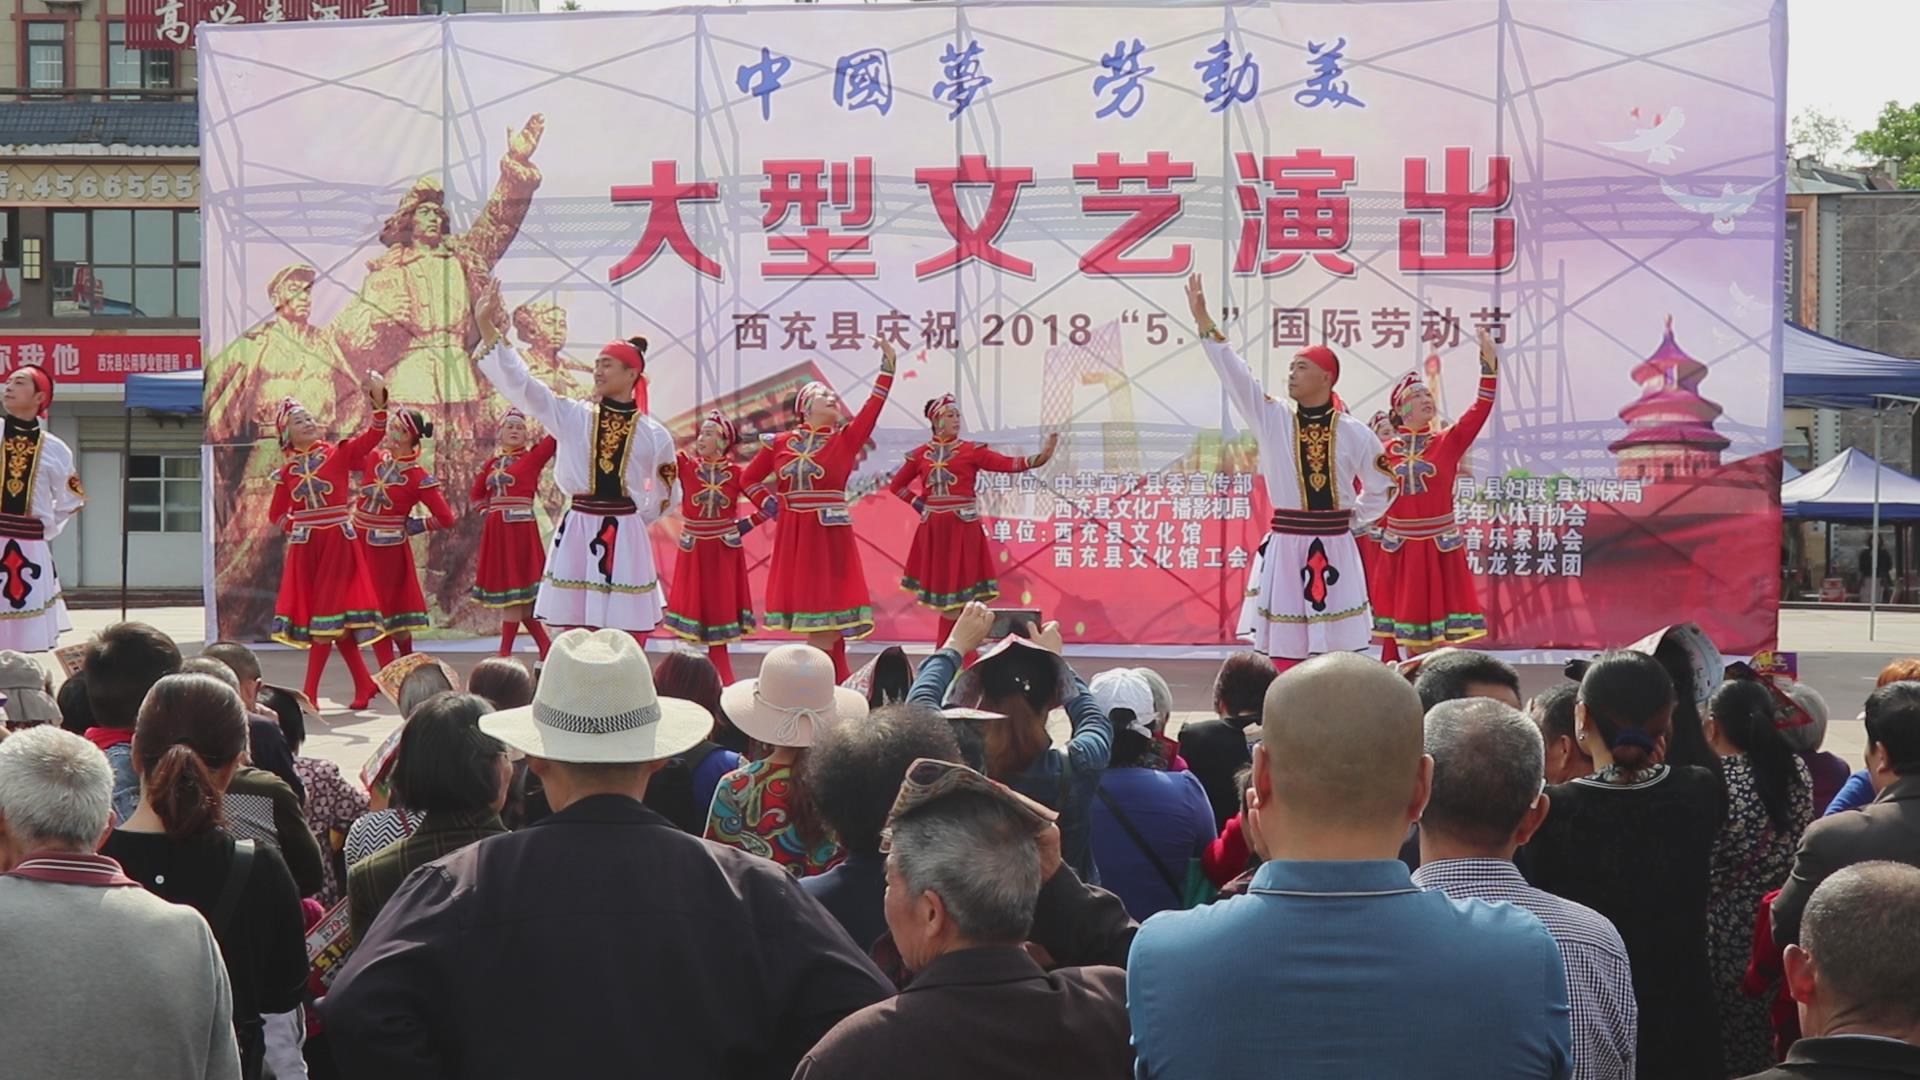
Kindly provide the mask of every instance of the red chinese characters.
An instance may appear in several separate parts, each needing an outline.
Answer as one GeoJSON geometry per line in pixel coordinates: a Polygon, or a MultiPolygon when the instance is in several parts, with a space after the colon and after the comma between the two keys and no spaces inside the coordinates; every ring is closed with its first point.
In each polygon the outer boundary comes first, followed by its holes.
{"type": "Polygon", "coordinates": [[[1350,243],[1350,199],[1343,193],[1356,177],[1355,158],[1324,155],[1319,149],[1303,148],[1288,156],[1257,157],[1249,152],[1234,155],[1241,183],[1234,188],[1244,217],[1234,264],[1235,274],[1280,275],[1294,268],[1309,253],[1320,266],[1339,276],[1352,276],[1358,271],[1354,262],[1343,254],[1350,243]],[[1262,180],[1276,193],[1263,198],[1256,184],[1262,180]]]}
{"type": "Polygon", "coordinates": [[[871,258],[839,257],[870,254],[871,237],[865,233],[873,224],[873,160],[869,157],[857,157],[850,163],[811,159],[766,161],[763,166],[768,183],[759,196],[766,209],[762,226],[771,232],[767,239],[769,255],[792,254],[800,258],[762,262],[761,273],[764,278],[809,278],[823,276],[870,278],[877,276],[877,265],[871,258]],[[859,231],[838,234],[820,224],[824,206],[839,211],[841,228],[859,231]],[[771,234],[797,208],[801,229],[799,235],[771,234]]]}
{"type": "Polygon", "coordinates": [[[916,278],[925,279],[973,260],[1031,279],[1034,265],[995,246],[1010,221],[1021,190],[1034,184],[1034,170],[1029,167],[990,167],[986,155],[961,155],[957,167],[916,168],[915,183],[928,189],[940,221],[955,241],[953,249],[915,264],[916,278]],[[960,186],[989,186],[988,204],[977,223],[968,223],[957,198],[960,186]]]}
{"type": "Polygon", "coordinates": [[[1186,274],[1191,268],[1192,252],[1189,244],[1174,244],[1165,256],[1134,256],[1131,251],[1182,214],[1184,197],[1172,189],[1173,181],[1191,181],[1195,175],[1193,162],[1172,162],[1168,152],[1151,151],[1144,162],[1124,163],[1118,153],[1099,152],[1094,163],[1075,165],[1073,174],[1076,181],[1094,181],[1095,193],[1082,196],[1081,209],[1085,214],[1130,215],[1113,233],[1081,256],[1079,267],[1084,274],[1110,276],[1156,276],[1186,274]],[[1123,192],[1123,184],[1144,184],[1145,191],[1123,192]]]}
{"type": "Polygon", "coordinates": [[[1399,269],[1409,272],[1440,271],[1498,272],[1511,268],[1516,256],[1514,219],[1509,215],[1492,216],[1490,249],[1477,253],[1473,250],[1472,229],[1474,213],[1492,214],[1507,207],[1512,197],[1511,158],[1497,155],[1489,157],[1487,184],[1476,190],[1472,185],[1472,149],[1465,147],[1447,147],[1444,156],[1444,189],[1436,193],[1430,189],[1428,163],[1423,157],[1405,159],[1405,206],[1410,215],[1439,213],[1443,246],[1439,254],[1430,254],[1423,245],[1423,222],[1418,215],[1401,219],[1399,235],[1399,269]]]}
{"type": "Polygon", "coordinates": [[[644,269],[666,246],[698,272],[717,280],[723,277],[719,262],[698,249],[688,232],[681,214],[681,203],[717,201],[718,184],[710,182],[679,182],[677,161],[657,161],[653,163],[651,183],[641,185],[616,185],[611,188],[611,199],[614,204],[645,203],[649,206],[645,231],[630,252],[609,270],[609,282],[618,282],[644,269]]]}

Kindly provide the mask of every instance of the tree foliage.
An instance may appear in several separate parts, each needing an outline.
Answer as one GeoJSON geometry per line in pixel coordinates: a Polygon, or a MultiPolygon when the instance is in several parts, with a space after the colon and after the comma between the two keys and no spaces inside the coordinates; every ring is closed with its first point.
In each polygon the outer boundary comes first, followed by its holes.
{"type": "Polygon", "coordinates": [[[1920,102],[1904,106],[1890,100],[1883,109],[1873,129],[1859,133],[1854,140],[1853,149],[1878,161],[1886,161],[1896,165],[1896,181],[1901,188],[1920,188],[1920,102]]]}

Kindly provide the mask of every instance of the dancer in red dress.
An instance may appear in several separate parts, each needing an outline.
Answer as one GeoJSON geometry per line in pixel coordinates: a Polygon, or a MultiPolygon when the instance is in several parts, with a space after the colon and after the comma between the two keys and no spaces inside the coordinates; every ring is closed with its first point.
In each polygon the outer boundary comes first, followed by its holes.
{"type": "Polygon", "coordinates": [[[894,494],[914,507],[921,515],[904,568],[900,586],[941,616],[936,642],[944,642],[956,621],[958,611],[971,601],[988,602],[999,595],[994,559],[981,523],[976,498],[977,474],[984,472],[1020,473],[1037,468],[1051,461],[1059,436],[1049,433],[1040,453],[1017,459],[960,438],[961,415],[954,397],[950,394],[928,401],[924,409],[935,438],[911,451],[889,486],[894,494]]]}
{"type": "Polygon", "coordinates": [[[805,635],[808,643],[833,656],[838,682],[848,677],[845,638],[867,636],[873,629],[871,601],[854,538],[845,487],[852,470],[876,424],[893,380],[897,357],[893,346],[882,338],[873,339],[882,353],[881,370],[867,403],[849,423],[839,397],[827,383],[810,382],[799,391],[794,405],[801,426],[776,438],[757,455],[742,478],[749,498],[770,517],[779,516],[766,596],[766,627],[805,635]]]}
{"type": "Polygon", "coordinates": [[[377,640],[386,634],[357,533],[350,519],[351,473],[360,471],[384,435],[387,422],[385,381],[377,374],[370,377],[369,394],[374,409],[370,429],[342,444],[327,442],[310,414],[293,398],[284,399],[275,417],[285,460],[272,477],[275,484],[268,519],[289,535],[271,635],[275,641],[310,650],[305,688],[309,700],[319,702],[319,683],[329,654],[336,646],[354,682],[353,710],[363,709],[378,691],[359,649],[362,640],[377,640]]]}
{"type": "Polygon", "coordinates": [[[755,622],[742,539],[749,530],[768,519],[765,511],[757,510],[745,518],[736,518],[736,508],[743,493],[741,475],[728,453],[737,440],[737,426],[715,410],[702,420],[692,446],[693,453],[677,453],[684,525],[663,625],[680,637],[706,647],[724,685],[735,681],[727,646],[754,630],[755,622]]]}
{"type": "Polygon", "coordinates": [[[400,655],[411,654],[411,632],[431,625],[420,583],[411,537],[435,528],[449,529],[456,521],[439,480],[419,464],[422,441],[433,436],[433,423],[419,410],[404,408],[391,412],[380,452],[368,457],[352,519],[364,547],[364,559],[387,636],[372,643],[380,667],[393,661],[396,645],[400,655]],[[416,505],[425,506],[431,517],[424,519],[412,515],[416,505]]]}
{"type": "Polygon", "coordinates": [[[500,420],[496,442],[501,452],[486,462],[469,493],[473,512],[485,514],[473,593],[478,604],[501,611],[501,638],[498,656],[509,656],[521,625],[536,642],[541,660],[545,660],[551,641],[541,623],[533,617],[533,606],[545,565],[546,554],[535,513],[535,500],[541,474],[553,457],[558,443],[550,434],[529,447],[530,431],[525,413],[510,407],[500,420]]]}
{"type": "Polygon", "coordinates": [[[1406,376],[1393,390],[1390,402],[1396,432],[1386,451],[1397,494],[1377,527],[1381,550],[1371,571],[1380,574],[1373,588],[1374,636],[1387,660],[1478,639],[1487,635],[1486,620],[1467,563],[1463,537],[1454,519],[1454,488],[1462,460],[1492,412],[1497,392],[1497,354],[1489,334],[1483,330],[1479,337],[1480,378],[1475,401],[1452,427],[1441,428],[1433,395],[1417,373],[1406,376]]]}

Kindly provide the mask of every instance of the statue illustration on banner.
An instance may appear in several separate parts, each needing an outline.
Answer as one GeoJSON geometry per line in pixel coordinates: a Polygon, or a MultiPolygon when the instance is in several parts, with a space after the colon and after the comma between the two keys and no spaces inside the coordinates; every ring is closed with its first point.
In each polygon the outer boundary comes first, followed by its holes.
{"type": "MultiPolygon", "coordinates": [[[[299,399],[326,430],[352,434],[367,418],[354,388],[365,373],[383,374],[395,404],[424,410],[442,430],[466,436],[476,431],[497,397],[477,379],[467,351],[479,341],[472,320],[473,303],[516,237],[542,176],[531,160],[546,126],[538,113],[510,137],[496,183],[471,229],[454,232],[441,181],[430,175],[416,180],[377,234],[386,251],[371,260],[355,297],[323,328],[309,322],[315,268],[302,262],[281,270],[267,288],[276,313],[219,350],[207,364],[209,441],[215,445],[215,529],[221,557],[215,566],[222,636],[261,639],[271,618],[283,540],[266,516],[267,496],[282,453],[268,415],[285,396],[299,399]]],[[[450,529],[429,534],[421,561],[435,625],[481,630],[493,617],[471,604],[470,591],[482,520],[468,514],[450,529]]],[[[435,471],[444,476],[467,477],[487,458],[487,446],[471,437],[447,439],[436,448],[435,471]]],[[[556,328],[564,335],[565,315],[555,307],[529,320],[535,334],[556,328]]]]}

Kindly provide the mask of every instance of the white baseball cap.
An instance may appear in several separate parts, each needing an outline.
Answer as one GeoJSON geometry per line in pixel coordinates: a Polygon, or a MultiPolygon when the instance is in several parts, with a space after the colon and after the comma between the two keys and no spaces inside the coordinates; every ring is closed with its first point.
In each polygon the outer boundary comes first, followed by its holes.
{"type": "Polygon", "coordinates": [[[1128,709],[1133,716],[1126,726],[1142,734],[1150,734],[1155,715],[1152,690],[1147,681],[1135,670],[1122,668],[1105,671],[1095,675],[1088,686],[1099,708],[1112,719],[1115,710],[1128,709]]]}

